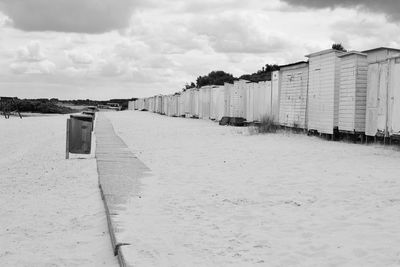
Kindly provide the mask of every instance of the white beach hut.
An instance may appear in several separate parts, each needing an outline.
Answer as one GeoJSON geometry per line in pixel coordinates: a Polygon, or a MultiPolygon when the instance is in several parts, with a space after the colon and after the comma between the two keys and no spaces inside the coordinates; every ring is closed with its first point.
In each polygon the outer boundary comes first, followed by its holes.
{"type": "Polygon", "coordinates": [[[136,101],[129,101],[128,104],[128,110],[134,110],[134,102],[136,101]]]}
{"type": "Polygon", "coordinates": [[[219,121],[224,115],[224,109],[225,111],[224,103],[225,105],[224,96],[224,86],[212,86],[211,90],[210,91],[211,95],[210,114],[210,119],[219,121]]]}
{"type": "Polygon", "coordinates": [[[367,54],[368,68],[367,100],[366,115],[366,135],[371,136],[383,136],[387,137],[400,135],[400,50],[396,49],[382,47],[362,52],[367,54]]]}
{"type": "Polygon", "coordinates": [[[189,89],[190,95],[190,109],[189,116],[191,117],[198,118],[199,116],[199,89],[195,88],[191,88],[193,89],[189,89]]]}
{"type": "Polygon", "coordinates": [[[330,134],[334,134],[334,129],[338,127],[339,94],[340,70],[340,60],[339,56],[344,54],[344,52],[332,49],[325,50],[308,55],[309,61],[309,82],[308,103],[307,122],[309,130],[315,130],[321,133],[330,134]]]}
{"type": "Polygon", "coordinates": [[[283,126],[305,129],[307,126],[306,122],[307,102],[308,80],[309,71],[308,62],[303,61],[279,67],[280,69],[281,80],[280,99],[279,124],[283,126]]]}
{"type": "Polygon", "coordinates": [[[367,74],[368,70],[367,55],[356,51],[352,51],[340,56],[341,61],[340,74],[339,101],[339,111],[338,128],[340,132],[361,133],[365,133],[366,107],[367,85],[367,74]]]}
{"type": "Polygon", "coordinates": [[[199,89],[199,98],[198,96],[199,102],[199,118],[205,119],[209,119],[210,117],[211,97],[211,90],[212,86],[204,86],[200,88],[199,89]]]}
{"type": "Polygon", "coordinates": [[[231,96],[233,85],[234,84],[228,83],[224,83],[224,112],[223,116],[226,117],[230,117],[230,113],[231,103],[230,105],[231,100],[231,96]]]}
{"type": "Polygon", "coordinates": [[[272,84],[271,91],[272,89],[271,96],[271,102],[272,100],[271,107],[271,116],[273,120],[276,124],[279,124],[279,114],[280,106],[279,108],[280,102],[280,96],[281,78],[280,71],[273,71],[271,75],[271,80],[272,84]]]}
{"type": "Polygon", "coordinates": [[[182,92],[181,97],[181,98],[183,102],[183,116],[190,116],[190,90],[186,90],[182,92]]]}
{"type": "Polygon", "coordinates": [[[272,81],[261,81],[257,83],[246,83],[247,90],[246,101],[246,122],[262,122],[263,118],[272,116],[272,81]]]}
{"type": "Polygon", "coordinates": [[[241,79],[243,80],[234,81],[234,83],[231,89],[230,96],[230,116],[228,117],[235,118],[246,118],[246,84],[250,82],[246,80],[241,79]]]}

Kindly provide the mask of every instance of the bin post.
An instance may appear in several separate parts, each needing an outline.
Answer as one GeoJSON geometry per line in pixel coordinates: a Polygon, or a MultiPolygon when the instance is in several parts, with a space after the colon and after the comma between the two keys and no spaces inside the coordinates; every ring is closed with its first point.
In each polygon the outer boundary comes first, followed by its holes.
{"type": "Polygon", "coordinates": [[[68,117],[66,127],[66,155],[66,159],[69,159],[69,147],[70,139],[69,141],[70,137],[70,120],[68,117]]]}

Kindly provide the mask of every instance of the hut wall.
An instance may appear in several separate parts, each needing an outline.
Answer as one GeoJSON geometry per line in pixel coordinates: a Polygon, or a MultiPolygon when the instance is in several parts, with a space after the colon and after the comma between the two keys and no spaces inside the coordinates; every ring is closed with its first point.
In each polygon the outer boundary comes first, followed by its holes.
{"type": "Polygon", "coordinates": [[[367,82],[368,63],[367,65],[367,56],[359,53],[352,53],[347,55],[341,56],[340,86],[339,93],[339,118],[338,125],[339,131],[352,132],[358,132],[365,133],[366,106],[367,82]]]}
{"type": "Polygon", "coordinates": [[[233,85],[233,84],[228,83],[224,83],[224,112],[223,116],[228,117],[230,116],[231,110],[230,112],[231,104],[231,96],[233,85]]]}
{"type": "Polygon", "coordinates": [[[246,118],[246,83],[248,83],[248,81],[244,80],[238,80],[240,81],[235,81],[231,90],[230,99],[230,117],[245,118],[246,118]]]}
{"type": "Polygon", "coordinates": [[[316,130],[321,133],[333,134],[334,128],[338,127],[339,90],[340,72],[340,62],[339,55],[344,53],[336,50],[327,50],[309,55],[309,79],[308,108],[308,112],[307,117],[309,130],[316,130]]]}
{"type": "Polygon", "coordinates": [[[308,63],[302,63],[286,67],[281,69],[281,88],[279,120],[279,124],[283,126],[301,128],[306,128],[307,95],[308,85],[308,71],[309,73],[308,63]]]}
{"type": "Polygon", "coordinates": [[[280,96],[281,78],[280,71],[274,71],[271,78],[272,80],[272,95],[271,112],[271,116],[274,122],[277,124],[279,123],[279,112],[280,106],[279,108],[280,100],[280,96]]]}

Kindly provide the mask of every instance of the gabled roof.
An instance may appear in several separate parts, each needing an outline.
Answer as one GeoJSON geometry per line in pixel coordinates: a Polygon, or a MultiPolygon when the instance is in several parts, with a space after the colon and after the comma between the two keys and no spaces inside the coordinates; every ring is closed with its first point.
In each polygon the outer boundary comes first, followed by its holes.
{"type": "Polygon", "coordinates": [[[345,52],[334,49],[326,49],[328,50],[323,50],[318,52],[312,53],[308,55],[306,55],[304,56],[309,58],[315,56],[322,55],[330,53],[335,53],[333,52],[341,54],[347,53],[345,52]]]}
{"type": "Polygon", "coordinates": [[[388,50],[400,52],[400,49],[387,47],[379,47],[371,49],[367,50],[361,52],[364,53],[372,52],[378,50],[388,50]]]}
{"type": "Polygon", "coordinates": [[[279,67],[281,68],[285,68],[294,66],[299,65],[308,64],[308,61],[300,61],[298,62],[292,63],[284,65],[280,65],[279,67]]]}
{"type": "Polygon", "coordinates": [[[350,51],[345,54],[341,55],[338,56],[340,57],[344,57],[352,55],[356,55],[367,56],[367,54],[357,51],[350,51]]]}

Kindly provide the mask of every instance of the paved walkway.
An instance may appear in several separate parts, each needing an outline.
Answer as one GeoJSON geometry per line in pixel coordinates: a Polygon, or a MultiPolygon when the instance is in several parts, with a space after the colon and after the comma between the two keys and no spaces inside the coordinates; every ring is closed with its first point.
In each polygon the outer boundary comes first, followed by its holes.
{"type": "Polygon", "coordinates": [[[123,251],[129,247],[130,241],[123,235],[126,229],[120,217],[126,209],[126,205],[132,197],[138,196],[140,185],[140,179],[148,175],[149,169],[131,152],[123,141],[116,134],[110,121],[101,113],[97,113],[98,117],[95,128],[96,142],[96,155],[99,178],[99,184],[107,215],[110,232],[115,255],[118,255],[121,266],[132,266],[124,259],[123,251]]]}

